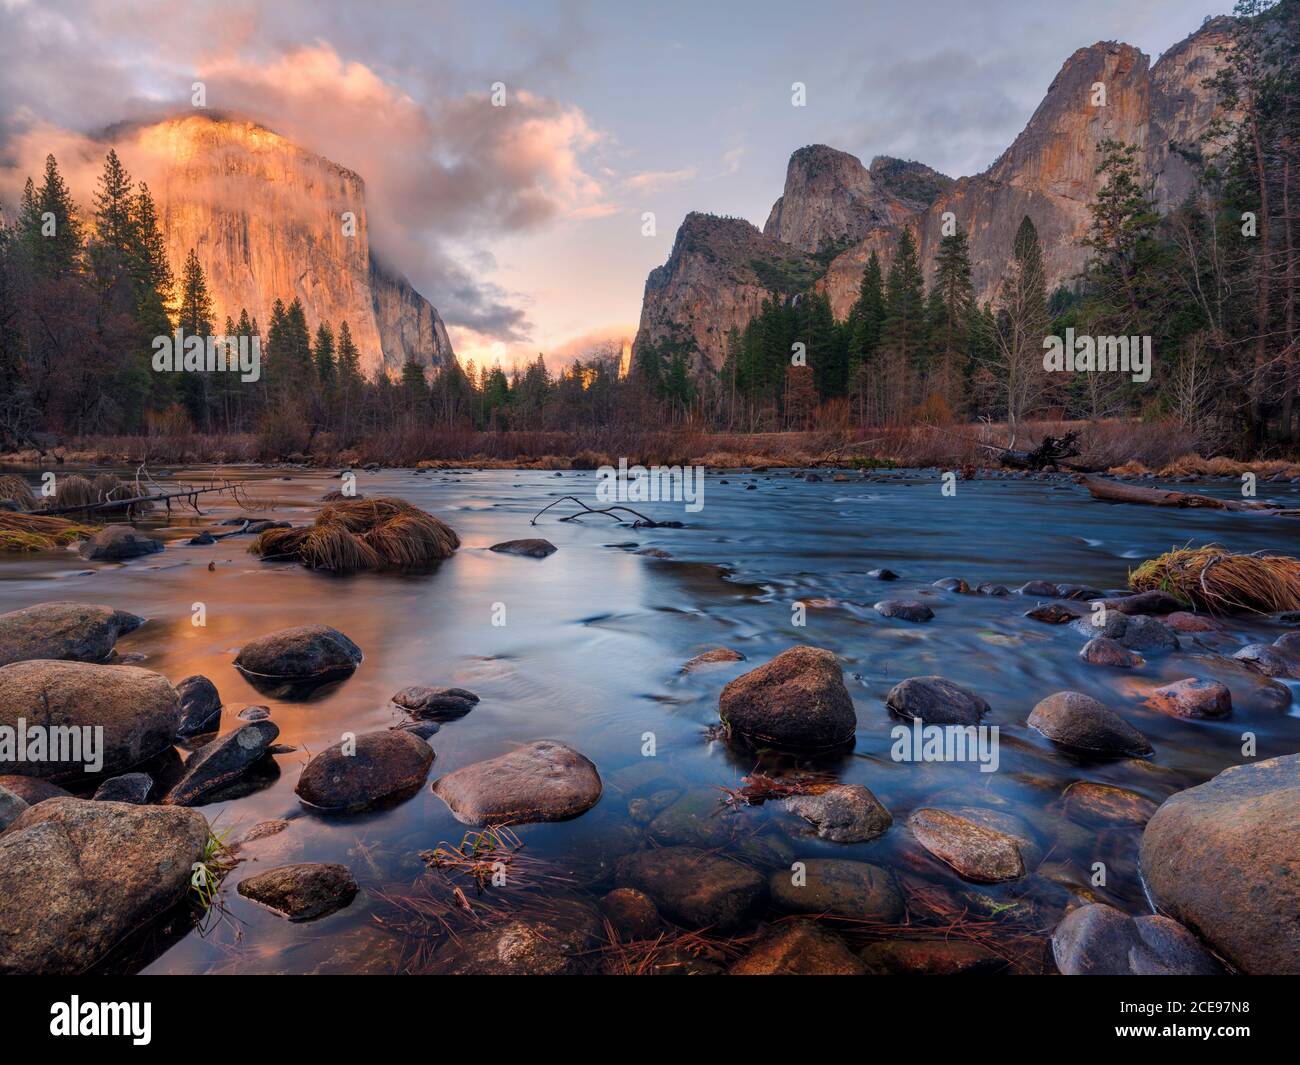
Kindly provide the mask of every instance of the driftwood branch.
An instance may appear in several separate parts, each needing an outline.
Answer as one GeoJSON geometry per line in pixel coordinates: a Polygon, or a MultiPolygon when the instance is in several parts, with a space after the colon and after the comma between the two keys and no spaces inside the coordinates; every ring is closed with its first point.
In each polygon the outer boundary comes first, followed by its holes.
{"type": "Polygon", "coordinates": [[[627,506],[617,505],[606,508],[592,508],[576,497],[567,495],[555,500],[542,509],[530,520],[530,524],[535,525],[542,514],[564,501],[572,501],[583,509],[580,513],[565,516],[559,520],[566,521],[578,520],[585,514],[609,516],[620,523],[627,520],[618,516],[618,512],[624,512],[632,515],[637,519],[631,523],[633,528],[679,528],[683,523],[676,521],[658,522],[627,506]]]}
{"type": "Polygon", "coordinates": [[[1290,517],[1300,516],[1300,510],[1283,508],[1277,504],[1267,502],[1217,498],[1205,495],[1164,489],[1142,487],[1102,478],[1084,476],[1077,479],[1095,499],[1111,502],[1118,502],[1187,509],[1210,509],[1237,512],[1261,512],[1290,517]]]}

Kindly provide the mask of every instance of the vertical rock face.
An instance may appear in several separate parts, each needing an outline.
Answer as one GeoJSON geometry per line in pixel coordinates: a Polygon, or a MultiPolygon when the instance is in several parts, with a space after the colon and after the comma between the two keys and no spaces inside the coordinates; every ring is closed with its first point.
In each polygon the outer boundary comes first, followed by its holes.
{"type": "MultiPolygon", "coordinates": [[[[1104,181],[1096,173],[1101,142],[1109,139],[1139,146],[1143,172],[1162,211],[1172,209],[1194,189],[1204,152],[1201,139],[1217,110],[1216,94],[1203,83],[1225,62],[1218,50],[1230,43],[1231,19],[1213,19],[1150,65],[1147,55],[1128,45],[1103,41],[1070,55],[1021,134],[985,172],[953,182],[924,165],[879,157],[868,170],[853,156],[819,144],[797,150],[790,159],[785,188],[765,224],[763,235],[807,256],[818,253],[816,289],[828,294],[835,317],[846,318],[856,298],[863,270],[874,251],[887,269],[903,226],[913,229],[924,269],[931,278],[947,212],[968,235],[976,296],[981,302],[994,299],[1021,218],[1031,217],[1043,242],[1049,287],[1073,283],[1087,263],[1087,250],[1079,244],[1091,225],[1090,206],[1104,181]],[[847,247],[823,269],[826,255],[847,243],[847,247]],[[1097,103],[1096,86],[1105,86],[1105,104],[1097,103]]],[[[669,261],[649,276],[637,345],[675,335],[696,338],[707,362],[719,365],[729,327],[743,324],[764,299],[761,278],[733,270],[752,257],[751,241],[715,247],[706,272],[678,250],[688,226],[700,229],[699,216],[688,217],[669,261]]]]}
{"type": "Polygon", "coordinates": [[[167,244],[168,258],[178,277],[189,250],[194,248],[207,276],[218,329],[246,308],[265,335],[274,301],[301,298],[311,330],[325,320],[336,330],[345,319],[361,354],[363,371],[370,375],[381,367],[395,374],[409,357],[427,366],[439,366],[451,356],[451,346],[436,310],[399,275],[377,263],[370,247],[363,181],[359,175],[303,148],[254,122],[211,113],[173,118],[129,130],[117,145],[129,167],[136,151],[161,162],[163,175],[151,182],[167,244]],[[355,216],[355,233],[345,233],[344,212],[355,216]]]}

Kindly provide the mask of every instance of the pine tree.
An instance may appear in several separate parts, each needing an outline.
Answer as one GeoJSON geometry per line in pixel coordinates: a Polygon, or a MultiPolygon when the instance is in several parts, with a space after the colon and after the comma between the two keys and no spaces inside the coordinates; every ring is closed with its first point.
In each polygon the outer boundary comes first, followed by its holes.
{"type": "MultiPolygon", "coordinates": [[[[182,330],[187,343],[190,337],[206,338],[212,335],[212,304],[203,270],[195,250],[191,249],[183,266],[177,326],[182,330]]],[[[205,370],[186,372],[180,376],[180,389],[182,400],[196,426],[204,433],[210,429],[213,400],[213,383],[205,370]]],[[[176,358],[183,358],[183,353],[177,351],[176,358]]]]}
{"type": "Polygon", "coordinates": [[[886,283],[885,316],[880,339],[881,363],[881,392],[886,420],[895,421],[905,416],[913,394],[913,383],[924,362],[927,337],[926,311],[922,273],[919,265],[915,240],[910,230],[904,227],[886,283]]]}
{"type": "Polygon", "coordinates": [[[965,233],[959,229],[955,233],[942,237],[936,259],[935,285],[931,295],[931,320],[932,372],[927,391],[941,399],[950,412],[957,413],[963,409],[968,381],[971,352],[971,317],[974,306],[974,293],[968,243],[965,233]]]}
{"type": "Polygon", "coordinates": [[[38,280],[60,280],[80,272],[83,234],[71,195],[59,171],[55,157],[51,153],[46,159],[43,181],[39,187],[34,187],[29,179],[24,191],[19,225],[21,242],[34,277],[38,280]]]}
{"type": "Polygon", "coordinates": [[[318,326],[312,352],[312,356],[317,378],[324,396],[328,399],[334,395],[337,382],[337,367],[335,353],[335,340],[334,335],[328,324],[322,321],[318,326]]]}

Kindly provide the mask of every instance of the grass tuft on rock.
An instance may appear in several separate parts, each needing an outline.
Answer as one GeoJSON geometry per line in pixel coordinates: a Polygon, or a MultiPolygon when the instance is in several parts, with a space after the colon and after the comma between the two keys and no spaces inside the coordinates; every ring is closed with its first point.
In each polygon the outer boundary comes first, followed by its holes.
{"type": "Polygon", "coordinates": [[[1300,609],[1300,560],[1286,556],[1232,553],[1217,544],[1195,548],[1174,549],[1144,563],[1130,573],[1129,584],[1136,591],[1159,590],[1169,593],[1181,602],[1213,614],[1244,612],[1270,614],[1300,609]]]}
{"type": "Polygon", "coordinates": [[[36,507],[36,496],[24,478],[11,474],[0,476],[0,500],[6,500],[15,502],[21,510],[30,511],[36,507]]]}
{"type": "Polygon", "coordinates": [[[408,569],[424,567],[448,557],[461,545],[456,532],[437,518],[398,498],[380,497],[369,499],[353,499],[333,502],[322,508],[312,527],[265,530],[249,549],[265,559],[294,560],[308,567],[342,573],[391,569],[408,569]]]}

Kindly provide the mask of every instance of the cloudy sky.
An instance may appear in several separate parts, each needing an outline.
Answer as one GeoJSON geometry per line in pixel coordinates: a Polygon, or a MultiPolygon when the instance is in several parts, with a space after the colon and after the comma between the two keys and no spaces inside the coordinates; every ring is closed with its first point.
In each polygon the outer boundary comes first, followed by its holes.
{"type": "Polygon", "coordinates": [[[743,216],[761,227],[782,183],[789,153],[803,144],[824,142],[869,159],[878,153],[918,159],[956,177],[986,168],[1023,127],[1065,58],[1080,46],[1115,38],[1155,56],[1228,7],[1227,0],[1096,0],[1075,4],[949,0],[572,2],[398,2],[386,0],[0,0],[0,197],[10,197],[44,153],[116,122],[186,108],[194,79],[206,82],[209,107],[239,111],[364,175],[373,244],[443,313],[460,356],[509,363],[543,352],[575,354],[594,338],[634,333],[646,273],[667,258],[676,228],[689,209],[743,216]],[[498,81],[506,86],[506,108],[490,108],[487,95],[498,81]],[[791,107],[791,83],[807,85],[807,107],[791,107]],[[641,233],[645,211],[656,213],[656,235],[641,233]]]}

